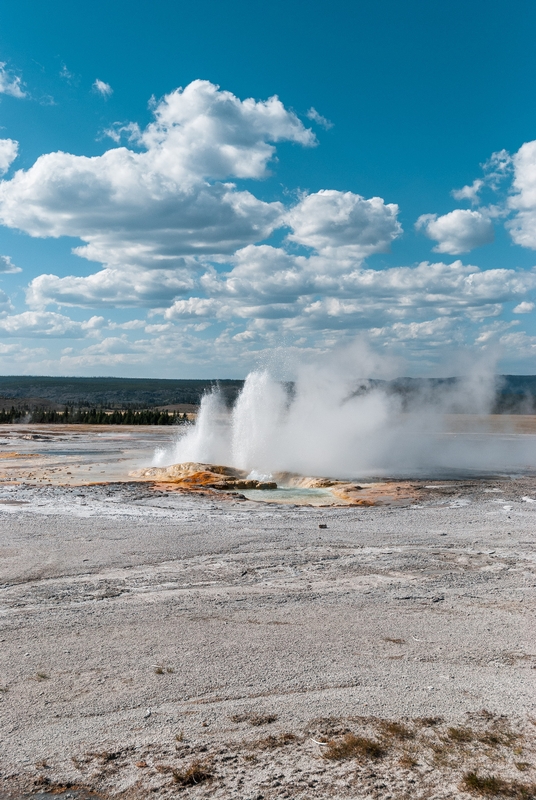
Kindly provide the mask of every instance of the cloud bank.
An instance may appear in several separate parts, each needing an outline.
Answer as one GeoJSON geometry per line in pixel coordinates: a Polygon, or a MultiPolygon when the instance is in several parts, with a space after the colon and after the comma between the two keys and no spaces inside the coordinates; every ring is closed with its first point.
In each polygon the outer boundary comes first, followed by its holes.
{"type": "MultiPolygon", "coordinates": [[[[394,267],[378,260],[405,239],[398,205],[381,197],[365,197],[355,192],[323,188],[314,191],[281,193],[277,200],[261,187],[277,167],[277,147],[282,143],[308,148],[319,145],[315,132],[276,96],[263,100],[241,99],[207,81],[197,80],[152,104],[153,119],[143,130],[134,122],[112,124],[106,131],[114,144],[98,156],[88,157],[60,151],[42,154],[33,165],[0,182],[0,224],[34,238],[75,238],[74,255],[96,264],[69,275],[54,270],[36,275],[26,287],[27,307],[14,313],[9,297],[0,298],[0,335],[12,338],[74,339],[76,344],[56,353],[55,368],[64,371],[123,365],[186,364],[225,365],[229,373],[247,370],[257,359],[282,348],[294,354],[320,352],[358,334],[365,334],[380,347],[396,347],[408,358],[431,364],[441,348],[500,345],[505,351],[533,357],[536,337],[518,327],[532,316],[536,271],[498,267],[485,270],[461,260],[430,258],[394,267]],[[72,320],[68,309],[85,309],[86,322],[72,320]],[[117,308],[130,309],[134,319],[117,317],[117,308]]],[[[495,225],[505,222],[515,243],[536,250],[536,141],[511,156],[504,151],[491,155],[482,177],[452,193],[456,201],[471,203],[472,209],[457,208],[445,214],[423,213],[415,228],[434,242],[433,252],[456,257],[493,242],[495,225]],[[480,198],[507,185],[504,199],[485,206],[480,198]]],[[[7,172],[18,153],[18,142],[3,138],[0,142],[0,171],[7,172]]],[[[328,121],[311,108],[305,118],[327,129],[328,121]]],[[[8,255],[0,257],[0,272],[17,272],[8,255]]],[[[111,87],[98,79],[93,87],[105,97],[111,95],[111,87]]]]}

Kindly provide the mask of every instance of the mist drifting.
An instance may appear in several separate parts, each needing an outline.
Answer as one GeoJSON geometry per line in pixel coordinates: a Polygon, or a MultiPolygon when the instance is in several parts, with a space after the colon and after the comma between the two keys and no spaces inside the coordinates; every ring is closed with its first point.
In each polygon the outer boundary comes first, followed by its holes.
{"type": "Polygon", "coordinates": [[[440,390],[423,390],[412,395],[410,400],[389,390],[388,385],[364,379],[346,378],[339,368],[302,368],[295,382],[290,385],[275,380],[268,371],[255,371],[249,374],[234,406],[230,408],[217,388],[203,397],[196,424],[178,437],[171,447],[156,452],[154,464],[160,466],[185,462],[217,463],[262,475],[285,472],[345,479],[362,479],[374,477],[452,477],[456,475],[524,472],[536,469],[536,436],[516,433],[504,417],[499,431],[492,428],[487,418],[496,397],[496,379],[488,370],[476,370],[469,376],[441,386],[440,390]],[[465,432],[459,426],[460,419],[465,422],[465,432]],[[471,414],[470,420],[459,415],[471,414]]]}

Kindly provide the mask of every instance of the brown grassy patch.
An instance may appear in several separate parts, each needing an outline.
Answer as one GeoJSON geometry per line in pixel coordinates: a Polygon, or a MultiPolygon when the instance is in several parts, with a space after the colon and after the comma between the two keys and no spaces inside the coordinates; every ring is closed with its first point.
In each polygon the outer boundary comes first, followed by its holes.
{"type": "Polygon", "coordinates": [[[463,727],[449,727],[447,730],[447,735],[450,740],[457,743],[462,744],[470,742],[474,740],[475,736],[474,732],[471,728],[463,727]]]}
{"type": "Polygon", "coordinates": [[[516,737],[508,732],[503,732],[495,730],[490,730],[478,735],[478,741],[489,746],[496,747],[500,745],[506,746],[512,742],[516,737]]]}
{"type": "Polygon", "coordinates": [[[475,772],[469,772],[464,775],[462,783],[462,788],[472,793],[487,797],[506,797],[515,798],[515,800],[534,800],[536,797],[536,784],[522,784],[516,781],[508,781],[492,775],[484,776],[480,776],[475,772]]]}
{"type": "Polygon", "coordinates": [[[331,760],[343,760],[353,758],[360,758],[375,759],[379,758],[384,754],[384,750],[379,742],[369,738],[355,735],[351,733],[347,733],[342,739],[329,741],[323,753],[324,758],[331,760]]]}
{"type": "Polygon", "coordinates": [[[382,720],[380,723],[380,729],[385,738],[393,738],[403,740],[411,739],[414,738],[414,733],[405,725],[399,722],[386,720],[382,720]]]}
{"type": "Polygon", "coordinates": [[[174,767],[170,765],[160,764],[156,764],[155,767],[156,771],[162,774],[166,774],[175,772],[174,771],[174,767]]]}
{"type": "Polygon", "coordinates": [[[39,775],[33,782],[33,785],[37,788],[43,789],[49,794],[62,794],[69,790],[76,790],[85,789],[83,787],[71,782],[61,783],[55,783],[47,777],[43,775],[39,775]]]}
{"type": "Polygon", "coordinates": [[[405,644],[406,640],[402,638],[401,638],[384,637],[384,641],[387,642],[397,644],[405,644]]]}
{"type": "Polygon", "coordinates": [[[243,714],[233,714],[230,718],[233,722],[238,723],[246,722],[251,725],[257,727],[275,722],[278,718],[278,716],[274,714],[241,713],[243,714]]]}
{"type": "Polygon", "coordinates": [[[276,735],[272,734],[264,738],[252,742],[247,745],[249,749],[254,749],[269,750],[274,749],[294,743],[298,740],[298,737],[294,734],[287,732],[276,735]]]}
{"type": "Polygon", "coordinates": [[[418,763],[418,762],[412,755],[408,753],[404,753],[400,758],[398,764],[403,767],[407,769],[411,769],[415,767],[418,763]]]}
{"type": "Polygon", "coordinates": [[[207,762],[196,760],[189,765],[185,770],[172,769],[173,779],[175,783],[181,786],[193,786],[212,779],[213,777],[213,773],[210,766],[207,762]]]}
{"type": "Polygon", "coordinates": [[[448,745],[432,743],[430,746],[433,754],[433,760],[436,765],[445,767],[446,766],[452,766],[452,762],[451,757],[453,753],[452,748],[448,745]]]}
{"type": "Polygon", "coordinates": [[[424,727],[435,727],[443,722],[443,717],[422,717],[420,718],[416,718],[415,721],[418,724],[424,727]]]}
{"type": "Polygon", "coordinates": [[[121,751],[104,751],[92,753],[92,757],[100,759],[101,763],[105,764],[118,759],[122,755],[121,751]]]}

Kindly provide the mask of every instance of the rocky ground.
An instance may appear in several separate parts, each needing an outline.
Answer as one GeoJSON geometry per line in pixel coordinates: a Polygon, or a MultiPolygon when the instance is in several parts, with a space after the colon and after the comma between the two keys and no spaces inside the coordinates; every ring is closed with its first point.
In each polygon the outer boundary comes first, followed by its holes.
{"type": "Polygon", "coordinates": [[[535,575],[536,479],[499,479],[414,483],[419,499],[406,507],[315,508],[265,505],[230,497],[181,495],[134,483],[69,487],[11,483],[0,488],[0,797],[41,797],[171,797],[263,799],[536,797],[535,575]]]}

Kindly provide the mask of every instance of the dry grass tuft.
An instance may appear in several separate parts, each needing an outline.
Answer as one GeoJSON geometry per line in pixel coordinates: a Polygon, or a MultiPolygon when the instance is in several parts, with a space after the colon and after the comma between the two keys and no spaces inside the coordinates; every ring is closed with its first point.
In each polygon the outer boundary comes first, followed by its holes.
{"type": "Polygon", "coordinates": [[[294,743],[298,740],[298,737],[294,734],[287,732],[275,735],[271,734],[264,738],[248,743],[248,748],[250,749],[271,750],[294,743]]]}
{"type": "Polygon", "coordinates": [[[492,730],[491,731],[487,731],[477,737],[481,743],[494,747],[501,745],[509,745],[513,740],[513,735],[499,732],[500,731],[492,730]]]}
{"type": "Polygon", "coordinates": [[[41,788],[48,794],[63,794],[69,790],[80,790],[85,788],[71,782],[61,783],[56,783],[44,775],[40,775],[33,781],[33,785],[37,788],[41,788]]]}
{"type": "Polygon", "coordinates": [[[274,714],[259,714],[248,712],[250,713],[234,714],[230,718],[233,722],[238,723],[246,722],[251,725],[257,727],[275,722],[278,718],[278,716],[274,714]]]}
{"type": "Polygon", "coordinates": [[[414,720],[415,722],[423,727],[435,727],[443,722],[443,717],[421,717],[414,720]]]}
{"type": "Polygon", "coordinates": [[[447,730],[447,734],[449,739],[454,742],[461,744],[467,743],[473,741],[475,737],[474,731],[470,728],[462,727],[449,727],[447,730]]]}
{"type": "Polygon", "coordinates": [[[522,784],[516,781],[509,781],[493,776],[480,776],[475,772],[468,772],[463,776],[462,788],[472,793],[487,797],[509,797],[518,800],[534,800],[536,797],[536,784],[522,784]]]}
{"type": "Polygon", "coordinates": [[[170,765],[160,764],[156,764],[155,767],[156,771],[162,774],[172,773],[174,772],[174,768],[170,765]]]}
{"type": "Polygon", "coordinates": [[[397,644],[405,644],[406,640],[402,638],[401,638],[384,637],[384,641],[387,642],[397,644]]]}
{"type": "Polygon", "coordinates": [[[189,765],[185,770],[172,769],[173,779],[176,784],[184,787],[197,785],[203,782],[210,780],[214,777],[210,765],[206,762],[196,760],[189,765]]]}
{"type": "Polygon", "coordinates": [[[40,681],[47,680],[51,677],[50,676],[44,672],[37,672],[36,676],[36,680],[40,681]]]}
{"type": "Polygon", "coordinates": [[[400,758],[398,762],[400,766],[407,769],[411,769],[418,765],[418,761],[409,753],[404,753],[400,758]]]}
{"type": "Polygon", "coordinates": [[[365,737],[357,736],[351,733],[347,733],[342,739],[329,741],[323,753],[323,757],[330,760],[343,760],[353,758],[359,758],[376,759],[384,755],[384,750],[378,741],[365,737]]]}
{"type": "Polygon", "coordinates": [[[414,733],[405,725],[399,722],[386,720],[382,720],[380,723],[380,728],[383,735],[387,738],[394,738],[402,740],[405,740],[414,738],[414,733]]]}
{"type": "Polygon", "coordinates": [[[96,752],[92,754],[94,758],[99,758],[103,764],[109,763],[109,762],[117,760],[121,755],[121,751],[103,751],[101,752],[96,752]]]}

